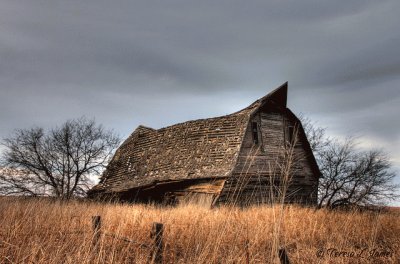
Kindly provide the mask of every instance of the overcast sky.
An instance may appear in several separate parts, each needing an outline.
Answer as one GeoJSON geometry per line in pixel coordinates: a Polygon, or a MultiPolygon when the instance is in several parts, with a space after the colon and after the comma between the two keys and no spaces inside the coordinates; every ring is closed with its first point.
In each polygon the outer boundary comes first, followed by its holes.
{"type": "Polygon", "coordinates": [[[187,120],[228,114],[247,106],[284,82],[289,81],[289,107],[296,113],[303,113],[327,128],[330,135],[341,137],[352,135],[360,136],[360,146],[384,148],[390,153],[396,169],[400,172],[400,119],[398,114],[400,100],[400,0],[360,1],[323,1],[319,0],[265,1],[164,1],[42,0],[0,0],[0,138],[8,137],[15,128],[24,128],[36,125],[52,127],[68,119],[82,116],[95,117],[98,122],[126,137],[140,124],[158,128],[187,120]]]}

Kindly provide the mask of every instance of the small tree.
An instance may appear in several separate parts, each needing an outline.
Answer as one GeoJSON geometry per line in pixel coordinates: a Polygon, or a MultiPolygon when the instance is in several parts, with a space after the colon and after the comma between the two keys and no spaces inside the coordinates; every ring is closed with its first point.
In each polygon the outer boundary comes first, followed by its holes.
{"type": "Polygon", "coordinates": [[[67,121],[59,127],[46,131],[42,128],[21,129],[15,131],[14,135],[4,140],[5,151],[2,156],[2,164],[15,173],[1,173],[0,178],[0,191],[4,194],[37,195],[51,195],[65,199],[70,199],[73,195],[83,196],[90,187],[90,176],[98,175],[102,172],[120,141],[119,137],[112,132],[104,129],[102,125],[97,125],[94,120],[89,120],[85,118],[67,121]]]}
{"type": "Polygon", "coordinates": [[[395,176],[388,155],[382,150],[374,150],[364,151],[357,149],[354,138],[349,138],[344,141],[327,137],[325,133],[325,129],[317,126],[307,118],[302,117],[302,122],[311,146],[322,174],[320,178],[318,190],[319,207],[335,207],[345,205],[370,205],[384,203],[399,197],[397,192],[399,186],[393,183],[395,176]]]}

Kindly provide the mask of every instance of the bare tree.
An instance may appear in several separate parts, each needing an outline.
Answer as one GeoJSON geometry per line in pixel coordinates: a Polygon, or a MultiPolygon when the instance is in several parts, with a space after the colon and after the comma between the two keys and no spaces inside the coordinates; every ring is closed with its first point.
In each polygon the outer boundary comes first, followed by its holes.
{"type": "Polygon", "coordinates": [[[382,150],[370,150],[368,151],[357,149],[354,138],[348,138],[343,141],[327,137],[324,129],[311,122],[310,119],[302,117],[302,121],[306,133],[322,174],[320,178],[318,190],[319,207],[334,207],[346,205],[370,205],[386,203],[399,197],[398,192],[399,185],[393,183],[395,176],[388,155],[382,150]]]}
{"type": "Polygon", "coordinates": [[[65,199],[69,199],[73,196],[83,196],[90,187],[90,178],[95,175],[99,175],[104,169],[120,141],[119,137],[112,132],[104,129],[102,125],[97,125],[94,120],[83,118],[74,120],[69,120],[59,127],[46,131],[42,128],[21,129],[16,131],[13,136],[4,140],[5,151],[2,156],[2,162],[12,173],[1,173],[0,178],[0,191],[4,194],[39,195],[51,195],[65,199]]]}

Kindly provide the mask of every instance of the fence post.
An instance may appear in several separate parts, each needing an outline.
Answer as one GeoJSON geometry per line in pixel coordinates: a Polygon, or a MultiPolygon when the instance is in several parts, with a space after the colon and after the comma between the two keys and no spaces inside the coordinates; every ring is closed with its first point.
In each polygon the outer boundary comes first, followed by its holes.
{"type": "Polygon", "coordinates": [[[154,242],[154,245],[152,255],[152,263],[161,264],[163,263],[163,234],[164,228],[162,223],[158,223],[154,222],[152,226],[151,234],[151,238],[154,242]]]}
{"type": "Polygon", "coordinates": [[[246,255],[246,259],[245,263],[248,264],[250,264],[250,259],[249,244],[249,239],[247,238],[245,242],[245,247],[246,253],[245,251],[246,255]]]}
{"type": "Polygon", "coordinates": [[[286,252],[285,248],[281,247],[283,248],[279,248],[278,255],[279,253],[279,257],[281,264],[290,264],[289,258],[286,252]]]}
{"type": "Polygon", "coordinates": [[[98,243],[100,238],[101,232],[101,216],[92,216],[92,220],[93,238],[93,244],[95,247],[98,243]]]}

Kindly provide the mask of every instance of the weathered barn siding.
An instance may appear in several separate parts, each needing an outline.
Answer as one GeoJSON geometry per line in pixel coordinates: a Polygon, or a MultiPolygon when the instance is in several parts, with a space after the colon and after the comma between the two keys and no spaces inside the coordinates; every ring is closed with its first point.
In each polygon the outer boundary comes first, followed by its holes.
{"type": "Polygon", "coordinates": [[[292,115],[283,110],[279,111],[277,110],[266,110],[256,113],[249,122],[240,153],[235,167],[230,178],[226,182],[217,203],[236,203],[242,205],[277,202],[280,197],[285,186],[287,186],[285,198],[286,202],[293,201],[304,203],[312,204],[316,202],[316,189],[318,182],[318,178],[313,171],[312,162],[307,156],[307,152],[304,146],[306,145],[303,129],[299,126],[300,121],[292,115]],[[254,144],[254,140],[252,132],[252,122],[257,123],[258,129],[258,144],[254,144]],[[289,136],[289,127],[293,127],[295,135],[289,136]],[[287,182],[283,182],[286,168],[288,172],[287,182]],[[293,138],[293,145],[288,141],[293,138]],[[292,160],[292,164],[287,164],[292,160]]]}
{"type": "MultiPolygon", "coordinates": [[[[218,196],[226,179],[221,179],[209,178],[210,179],[175,180],[159,182],[155,184],[138,188],[134,188],[123,192],[119,192],[117,197],[119,201],[140,202],[153,202],[171,205],[183,203],[190,201],[194,203],[204,204],[209,206],[214,203],[215,200],[218,196]]],[[[114,198],[112,195],[110,198],[114,198]]]]}

